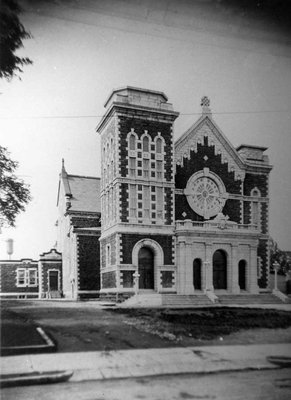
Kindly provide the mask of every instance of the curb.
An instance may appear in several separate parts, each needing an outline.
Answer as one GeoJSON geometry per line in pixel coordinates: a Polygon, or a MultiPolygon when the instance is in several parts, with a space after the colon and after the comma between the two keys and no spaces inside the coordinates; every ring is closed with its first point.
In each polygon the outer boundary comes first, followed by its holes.
{"type": "Polygon", "coordinates": [[[45,384],[51,384],[55,383],[64,382],[70,379],[73,374],[73,371],[51,371],[53,372],[39,373],[37,372],[24,374],[6,375],[0,375],[0,387],[3,388],[11,387],[32,385],[45,384]]]}
{"type": "Polygon", "coordinates": [[[54,352],[58,349],[56,345],[49,337],[44,331],[41,327],[37,327],[36,329],[38,333],[42,339],[45,343],[45,344],[36,345],[22,346],[13,346],[1,347],[1,356],[6,356],[21,355],[26,354],[45,353],[54,352]]]}

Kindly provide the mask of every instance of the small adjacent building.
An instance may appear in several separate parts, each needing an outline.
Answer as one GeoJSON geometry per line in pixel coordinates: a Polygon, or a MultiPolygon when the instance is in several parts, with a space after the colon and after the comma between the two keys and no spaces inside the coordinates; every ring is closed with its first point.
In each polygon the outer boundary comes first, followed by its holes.
{"type": "Polygon", "coordinates": [[[67,173],[63,162],[59,180],[59,185],[57,199],[58,214],[57,227],[57,249],[62,255],[63,293],[65,298],[76,299],[99,296],[100,287],[100,249],[99,240],[101,233],[101,216],[100,193],[100,178],[75,175],[71,175],[67,173]]]}
{"type": "Polygon", "coordinates": [[[62,255],[52,248],[50,251],[41,255],[38,261],[30,259],[12,260],[0,260],[0,297],[5,298],[62,298],[62,255]]]}

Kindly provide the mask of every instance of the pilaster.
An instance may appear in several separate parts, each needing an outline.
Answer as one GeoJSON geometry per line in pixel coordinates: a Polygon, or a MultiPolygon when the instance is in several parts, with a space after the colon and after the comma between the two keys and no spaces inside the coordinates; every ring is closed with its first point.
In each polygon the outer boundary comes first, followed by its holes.
{"type": "Polygon", "coordinates": [[[231,261],[228,266],[228,271],[230,271],[230,281],[231,279],[230,285],[231,293],[237,294],[240,293],[240,288],[238,282],[238,246],[236,245],[232,245],[231,248],[231,261]]]}
{"type": "Polygon", "coordinates": [[[248,270],[248,288],[249,292],[254,294],[259,293],[259,289],[257,280],[257,246],[251,246],[250,251],[250,262],[248,270]]]}

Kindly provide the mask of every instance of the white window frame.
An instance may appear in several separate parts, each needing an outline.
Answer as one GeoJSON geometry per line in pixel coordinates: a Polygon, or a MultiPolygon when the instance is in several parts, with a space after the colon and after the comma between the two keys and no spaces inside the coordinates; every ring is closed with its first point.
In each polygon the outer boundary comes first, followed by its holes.
{"type": "Polygon", "coordinates": [[[26,268],[17,268],[16,272],[17,274],[16,286],[19,287],[26,287],[26,268]],[[23,272],[23,283],[19,283],[20,277],[20,273],[23,272]]]}

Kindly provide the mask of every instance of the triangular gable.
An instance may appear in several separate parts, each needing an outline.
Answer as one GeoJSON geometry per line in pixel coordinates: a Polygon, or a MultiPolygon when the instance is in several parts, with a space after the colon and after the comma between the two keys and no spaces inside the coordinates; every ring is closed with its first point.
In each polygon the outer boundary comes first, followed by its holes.
{"type": "Polygon", "coordinates": [[[197,152],[197,144],[204,144],[204,137],[208,137],[208,146],[214,146],[215,154],[221,154],[222,163],[227,163],[228,165],[229,172],[234,171],[235,173],[235,179],[243,179],[245,175],[245,164],[243,160],[229,141],[212,119],[212,118],[207,115],[202,115],[175,143],[175,165],[183,165],[184,158],[190,159],[190,151],[194,151],[197,152]]]}

